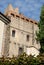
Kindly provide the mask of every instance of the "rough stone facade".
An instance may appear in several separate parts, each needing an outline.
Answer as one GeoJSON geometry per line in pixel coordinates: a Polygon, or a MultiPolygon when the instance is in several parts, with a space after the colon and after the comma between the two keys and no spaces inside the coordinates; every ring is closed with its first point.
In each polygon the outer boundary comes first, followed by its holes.
{"type": "Polygon", "coordinates": [[[9,24],[7,25],[5,25],[6,31],[4,28],[5,32],[4,35],[5,33],[4,37],[5,35],[4,41],[5,39],[4,44],[5,42],[4,47],[4,53],[3,53],[5,57],[9,55],[9,48],[10,36],[10,28],[9,24]]]}
{"type": "Polygon", "coordinates": [[[9,47],[10,35],[10,31],[9,33],[10,29],[10,28],[9,24],[10,20],[0,12],[0,58],[3,54],[5,57],[9,55],[8,54],[9,52],[8,53],[9,47]]]}
{"type": "Polygon", "coordinates": [[[12,55],[17,56],[23,52],[25,52],[28,54],[32,54],[33,56],[34,52],[32,52],[31,52],[33,48],[33,51],[36,50],[35,56],[36,55],[40,54],[39,53],[40,46],[40,42],[39,45],[36,39],[36,32],[38,29],[37,22],[36,21],[26,17],[24,15],[20,14],[18,10],[20,10],[18,8],[14,9],[10,4],[7,9],[6,7],[6,10],[4,14],[7,16],[5,17],[7,17],[12,21],[7,25],[5,25],[5,29],[4,34],[5,39],[3,40],[5,40],[4,43],[5,41],[4,46],[4,54],[3,52],[4,56],[8,56],[10,57],[14,56],[12,55]],[[27,50],[29,47],[30,51],[30,53],[29,50],[27,50]],[[13,35],[15,36],[12,36],[13,35]],[[27,41],[27,39],[28,39],[28,40],[27,41]],[[28,52],[28,53],[27,53],[27,52],[28,52]]]}

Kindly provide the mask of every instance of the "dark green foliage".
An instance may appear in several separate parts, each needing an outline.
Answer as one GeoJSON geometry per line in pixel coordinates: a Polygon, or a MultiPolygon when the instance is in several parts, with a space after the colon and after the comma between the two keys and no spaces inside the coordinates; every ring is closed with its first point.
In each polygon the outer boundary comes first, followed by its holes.
{"type": "Polygon", "coordinates": [[[40,20],[38,24],[39,30],[37,33],[37,40],[39,40],[41,45],[41,49],[40,50],[43,54],[44,50],[44,4],[41,9],[40,20]]]}
{"type": "Polygon", "coordinates": [[[0,58],[0,65],[44,65],[44,54],[42,55],[40,55],[36,57],[30,56],[32,55],[28,56],[27,54],[23,53],[23,54],[19,56],[16,58],[15,57],[9,58],[2,58],[4,57],[0,58]],[[4,60],[4,61],[3,62],[3,60],[4,60]]]}

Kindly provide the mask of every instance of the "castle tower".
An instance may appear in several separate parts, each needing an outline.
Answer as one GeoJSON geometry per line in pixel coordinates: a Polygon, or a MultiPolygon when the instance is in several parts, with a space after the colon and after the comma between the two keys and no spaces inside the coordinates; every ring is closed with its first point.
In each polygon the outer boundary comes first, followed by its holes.
{"type": "Polygon", "coordinates": [[[19,9],[17,8],[14,9],[10,3],[6,9],[5,8],[5,13],[3,13],[7,16],[11,16],[11,12],[13,14],[19,14],[19,9]]]}
{"type": "Polygon", "coordinates": [[[10,13],[11,10],[13,12],[14,11],[12,5],[10,3],[6,9],[5,8],[5,13],[4,14],[6,15],[10,13]]]}

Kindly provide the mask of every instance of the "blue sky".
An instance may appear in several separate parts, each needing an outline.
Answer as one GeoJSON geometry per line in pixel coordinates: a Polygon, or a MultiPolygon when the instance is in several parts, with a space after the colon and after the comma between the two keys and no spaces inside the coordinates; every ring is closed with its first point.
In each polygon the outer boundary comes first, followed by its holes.
{"type": "Polygon", "coordinates": [[[40,13],[41,7],[44,3],[44,0],[0,0],[0,10],[3,14],[5,10],[5,9],[8,5],[9,4],[13,4],[11,5],[15,8],[18,7],[20,12],[21,13],[28,17],[29,18],[31,18],[35,20],[39,21],[40,13]]]}

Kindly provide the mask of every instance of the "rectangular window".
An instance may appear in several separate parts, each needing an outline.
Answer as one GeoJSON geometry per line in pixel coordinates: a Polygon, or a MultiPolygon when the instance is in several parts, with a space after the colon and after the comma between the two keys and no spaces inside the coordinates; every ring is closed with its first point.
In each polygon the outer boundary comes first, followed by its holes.
{"type": "Polygon", "coordinates": [[[19,47],[19,55],[23,53],[23,48],[21,47],[19,47]]]}
{"type": "Polygon", "coordinates": [[[26,36],[27,41],[29,41],[29,35],[26,36]]]}
{"type": "Polygon", "coordinates": [[[12,37],[15,37],[15,30],[12,30],[12,37]]]}

